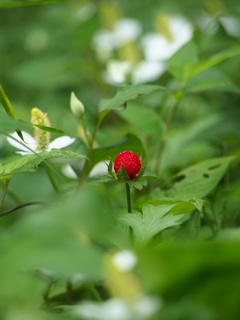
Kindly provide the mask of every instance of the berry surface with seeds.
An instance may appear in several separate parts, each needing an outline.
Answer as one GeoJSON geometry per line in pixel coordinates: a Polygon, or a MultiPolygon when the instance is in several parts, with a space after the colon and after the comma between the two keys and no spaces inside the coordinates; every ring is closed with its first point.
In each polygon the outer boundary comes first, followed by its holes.
{"type": "Polygon", "coordinates": [[[114,169],[117,174],[119,170],[122,166],[124,168],[128,175],[130,180],[134,180],[135,179],[137,174],[140,172],[141,168],[141,162],[139,157],[135,152],[131,151],[123,151],[117,155],[114,161],[114,169]]]}

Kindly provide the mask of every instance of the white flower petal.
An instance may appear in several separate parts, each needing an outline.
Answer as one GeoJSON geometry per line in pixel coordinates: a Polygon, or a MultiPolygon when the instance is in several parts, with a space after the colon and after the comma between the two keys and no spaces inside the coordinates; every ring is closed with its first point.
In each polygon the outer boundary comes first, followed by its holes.
{"type": "MultiPolygon", "coordinates": [[[[15,153],[25,156],[23,155],[29,155],[34,153],[29,150],[29,152],[25,151],[27,152],[21,151],[16,151],[15,153]]],[[[38,151],[34,151],[37,153],[38,153],[38,151]]]]}
{"type": "Polygon", "coordinates": [[[105,73],[104,74],[104,79],[107,83],[112,84],[123,84],[126,80],[127,75],[131,72],[132,66],[131,68],[131,63],[128,61],[113,60],[115,59],[111,60],[110,60],[107,65],[107,69],[105,73]]]}
{"type": "Polygon", "coordinates": [[[165,70],[166,68],[165,63],[160,61],[141,61],[136,67],[134,71],[132,76],[132,80],[133,84],[136,84],[143,83],[156,80],[165,70]]]}
{"type": "Polygon", "coordinates": [[[97,163],[93,168],[90,173],[89,176],[91,177],[107,174],[108,172],[108,167],[109,161],[104,161],[97,163]]]}
{"type": "Polygon", "coordinates": [[[74,142],[75,140],[75,138],[72,138],[68,136],[63,136],[58,138],[57,138],[50,143],[47,149],[48,151],[52,149],[61,149],[68,146],[74,142]]]}
{"type": "Polygon", "coordinates": [[[23,151],[25,152],[20,154],[30,154],[32,153],[28,148],[23,145],[25,145],[34,150],[36,149],[36,142],[32,136],[26,132],[22,131],[22,133],[25,143],[22,141],[16,132],[15,132],[9,135],[21,142],[19,142],[9,137],[7,137],[7,141],[13,146],[18,149],[23,151]]]}
{"type": "Polygon", "coordinates": [[[72,179],[76,179],[78,178],[76,173],[75,172],[69,164],[67,164],[63,166],[62,169],[63,174],[67,177],[72,179]]]}
{"type": "Polygon", "coordinates": [[[111,31],[104,29],[102,29],[98,31],[93,38],[92,43],[92,45],[95,50],[102,49],[109,50],[109,51],[113,50],[116,46],[116,40],[115,40],[111,31]]]}
{"type": "Polygon", "coordinates": [[[169,25],[171,33],[173,37],[173,40],[168,40],[165,36],[155,32],[147,33],[142,39],[141,44],[143,49],[144,55],[146,60],[156,61],[169,59],[176,51],[191,39],[193,30],[192,26],[188,22],[187,20],[181,17],[169,17],[169,25]]]}
{"type": "Polygon", "coordinates": [[[133,19],[125,18],[126,19],[121,19],[116,22],[115,27],[114,25],[113,35],[119,45],[123,45],[123,44],[128,42],[135,41],[138,37],[140,34],[142,29],[141,25],[137,20],[133,19]]]}
{"type": "Polygon", "coordinates": [[[113,256],[113,262],[117,267],[120,271],[125,272],[129,271],[134,268],[137,262],[137,258],[134,252],[133,252],[129,250],[124,250],[117,253],[113,256]]]}

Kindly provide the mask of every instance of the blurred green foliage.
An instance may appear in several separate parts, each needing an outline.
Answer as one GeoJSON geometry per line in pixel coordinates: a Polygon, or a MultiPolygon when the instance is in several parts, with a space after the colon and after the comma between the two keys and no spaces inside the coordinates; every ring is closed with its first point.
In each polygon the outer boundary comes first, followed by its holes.
{"type": "MultiPolygon", "coordinates": [[[[239,320],[240,276],[239,243],[240,187],[239,166],[240,148],[239,104],[240,82],[239,70],[240,62],[240,3],[236,0],[198,1],[194,0],[172,1],[143,0],[121,1],[113,0],[33,1],[2,0],[0,4],[0,77],[1,88],[0,123],[0,251],[0,318],[4,320],[79,319],[114,319],[108,305],[119,299],[126,309],[117,319],[124,320],[140,319],[187,320],[239,320]],[[51,133],[51,140],[64,134],[75,138],[74,142],[63,150],[54,150],[23,156],[15,153],[16,149],[6,139],[15,130],[33,133],[33,127],[30,123],[30,111],[35,107],[47,112],[52,128],[41,128],[51,133]],[[127,213],[124,184],[107,178],[107,162],[123,150],[134,150],[148,167],[142,178],[130,183],[133,213],[127,213]],[[147,69],[139,69],[141,64],[149,62],[147,55],[162,53],[158,46],[148,53],[149,46],[144,46],[144,36],[160,34],[163,51],[172,48],[170,44],[181,40],[185,29],[180,28],[172,32],[171,23],[180,16],[188,26],[189,38],[164,59],[157,58],[153,67],[147,64],[147,69]],[[117,34],[116,23],[129,18],[135,27],[136,37],[121,43],[113,43],[109,39],[117,34]],[[138,261],[131,270],[123,271],[111,262],[115,252],[132,251],[138,261]],[[141,310],[138,300],[129,302],[129,291],[156,299],[158,308],[144,304],[146,313],[138,314],[137,310],[141,310]],[[86,111],[81,119],[72,115],[70,107],[70,95],[73,90],[84,105],[86,111]],[[102,164],[105,176],[93,174],[94,166],[102,164]],[[99,35],[104,29],[108,37],[106,43],[99,35]],[[84,317],[85,304],[93,314],[84,317]],[[150,79],[145,77],[151,71],[155,76],[150,79]],[[129,225],[133,232],[133,240],[129,234],[129,225]]],[[[118,35],[119,41],[130,34],[122,29],[118,35]]]]}

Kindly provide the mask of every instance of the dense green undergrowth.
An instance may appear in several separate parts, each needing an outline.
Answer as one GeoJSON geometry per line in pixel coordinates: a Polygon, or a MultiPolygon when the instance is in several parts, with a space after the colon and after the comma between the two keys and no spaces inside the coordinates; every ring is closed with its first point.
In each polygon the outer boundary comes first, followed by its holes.
{"type": "Polygon", "coordinates": [[[1,251],[0,274],[0,317],[5,320],[34,319],[92,319],[131,320],[135,319],[190,320],[238,320],[240,316],[239,306],[240,264],[239,252],[240,232],[240,194],[239,159],[240,153],[239,100],[240,86],[238,68],[240,61],[240,50],[238,28],[239,10],[226,10],[227,3],[218,1],[211,8],[203,3],[190,11],[188,1],[183,1],[183,9],[174,0],[167,6],[150,0],[147,13],[144,0],[140,11],[136,14],[136,3],[128,4],[111,1],[68,1],[45,1],[49,6],[38,6],[40,1],[3,1],[0,5],[0,14],[4,35],[0,47],[3,51],[0,96],[0,247],[1,251]],[[189,39],[162,61],[158,60],[155,68],[163,64],[163,69],[154,79],[138,78],[137,67],[144,54],[141,37],[150,32],[159,32],[158,25],[166,38],[171,30],[171,15],[185,17],[191,26],[189,39]],[[109,29],[125,16],[130,17],[142,25],[142,34],[110,49],[107,58],[94,47],[94,38],[100,29],[109,29]],[[141,159],[142,169],[135,179],[129,180],[125,170],[121,169],[117,175],[113,169],[114,158],[122,151],[134,151],[141,159]],[[117,60],[121,68],[114,69],[114,74],[124,78],[110,78],[109,63],[117,60]],[[197,15],[210,19],[205,27],[197,20],[197,15]],[[11,55],[6,54],[11,47],[19,48],[11,55]],[[131,68],[121,73],[129,62],[131,68]],[[226,19],[233,19],[229,25],[226,19]]]}

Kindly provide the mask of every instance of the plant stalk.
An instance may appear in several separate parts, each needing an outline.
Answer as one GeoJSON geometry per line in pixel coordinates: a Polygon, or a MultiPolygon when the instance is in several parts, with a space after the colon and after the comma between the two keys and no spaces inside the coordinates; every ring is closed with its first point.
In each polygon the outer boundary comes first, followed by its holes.
{"type": "Polygon", "coordinates": [[[131,201],[130,188],[128,183],[126,181],[126,189],[127,203],[128,213],[131,213],[132,212],[131,205],[131,201]]]}
{"type": "Polygon", "coordinates": [[[0,199],[0,207],[2,207],[3,202],[7,193],[10,181],[10,178],[7,178],[5,184],[2,195],[0,199]]]}
{"type": "MultiPolygon", "coordinates": [[[[126,182],[126,189],[127,203],[128,213],[132,213],[131,203],[131,199],[130,188],[128,182],[126,182]]],[[[132,242],[133,238],[133,230],[131,226],[129,226],[130,239],[132,242]]]]}
{"type": "Polygon", "coordinates": [[[44,161],[44,167],[46,171],[48,177],[51,183],[53,188],[56,192],[57,193],[58,193],[59,195],[60,191],[56,182],[55,181],[50,169],[48,164],[47,161],[44,161]]]}
{"type": "Polygon", "coordinates": [[[158,149],[157,151],[156,160],[154,171],[155,174],[158,175],[160,171],[160,169],[162,158],[163,150],[164,150],[168,134],[170,128],[174,117],[178,106],[179,104],[179,100],[175,100],[169,111],[166,122],[165,127],[161,136],[161,137],[158,149]]]}

